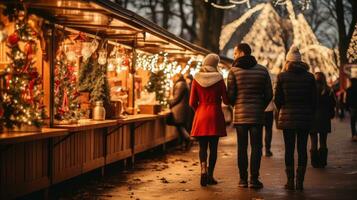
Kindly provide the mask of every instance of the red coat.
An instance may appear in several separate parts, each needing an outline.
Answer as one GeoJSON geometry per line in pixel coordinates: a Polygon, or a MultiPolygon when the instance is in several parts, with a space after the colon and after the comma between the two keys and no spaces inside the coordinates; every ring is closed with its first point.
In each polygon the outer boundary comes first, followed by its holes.
{"type": "Polygon", "coordinates": [[[195,79],[192,84],[190,99],[190,106],[195,110],[195,114],[192,128],[191,132],[191,136],[195,137],[204,136],[227,136],[224,116],[221,104],[223,99],[224,104],[229,104],[228,100],[226,88],[224,81],[222,80],[208,87],[202,87],[195,79]]]}

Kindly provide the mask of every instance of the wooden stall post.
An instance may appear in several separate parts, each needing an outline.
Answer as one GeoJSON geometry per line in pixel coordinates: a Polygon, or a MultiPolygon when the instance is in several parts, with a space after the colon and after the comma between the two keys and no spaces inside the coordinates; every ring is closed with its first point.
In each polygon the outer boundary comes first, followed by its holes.
{"type": "Polygon", "coordinates": [[[54,72],[55,64],[54,59],[55,61],[56,43],[56,38],[55,34],[56,32],[56,28],[54,24],[51,24],[50,38],[51,36],[50,45],[49,59],[50,67],[50,107],[49,111],[50,119],[50,127],[53,127],[54,125],[54,75],[55,77],[54,72]]]}
{"type": "MultiPolygon", "coordinates": [[[[135,85],[136,61],[137,54],[136,53],[137,40],[137,36],[136,34],[132,44],[132,60],[131,67],[129,70],[131,77],[132,80],[131,87],[132,100],[131,105],[133,109],[133,113],[131,114],[135,114],[135,85]]],[[[130,166],[128,167],[134,167],[135,161],[135,123],[131,123],[133,124],[130,124],[130,137],[132,153],[131,159],[129,163],[130,166]]]]}

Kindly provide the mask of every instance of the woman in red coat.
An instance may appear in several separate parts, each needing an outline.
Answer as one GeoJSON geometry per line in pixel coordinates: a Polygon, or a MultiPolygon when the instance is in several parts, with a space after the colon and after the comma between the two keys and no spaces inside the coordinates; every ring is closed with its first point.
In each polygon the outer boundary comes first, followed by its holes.
{"type": "Polygon", "coordinates": [[[214,54],[210,54],[205,57],[200,71],[195,76],[192,85],[189,105],[195,110],[195,114],[191,132],[191,136],[198,138],[200,150],[199,149],[199,154],[201,165],[201,185],[204,186],[217,184],[217,182],[213,177],[213,173],[217,157],[217,149],[219,137],[226,136],[226,130],[225,121],[221,105],[222,101],[228,105],[228,99],[226,91],[226,87],[222,75],[218,72],[217,67],[220,60],[218,55],[214,54]],[[207,171],[207,155],[208,145],[210,150],[209,161],[209,166],[207,171]]]}

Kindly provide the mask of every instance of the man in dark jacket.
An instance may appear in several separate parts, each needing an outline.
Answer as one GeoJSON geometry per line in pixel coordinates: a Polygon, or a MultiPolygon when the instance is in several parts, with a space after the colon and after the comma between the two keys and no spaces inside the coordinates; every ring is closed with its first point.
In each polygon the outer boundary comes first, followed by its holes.
{"type": "Polygon", "coordinates": [[[189,89],[187,84],[182,74],[176,74],[173,79],[174,84],[173,93],[173,97],[169,100],[169,104],[173,115],[173,120],[176,127],[181,137],[181,139],[185,141],[186,145],[186,149],[190,149],[191,143],[190,136],[186,129],[187,123],[187,118],[186,114],[190,112],[189,101],[189,89]]]}
{"type": "Polygon", "coordinates": [[[228,96],[233,107],[234,105],[233,123],[235,126],[237,131],[238,155],[238,165],[240,177],[239,187],[248,187],[248,171],[247,173],[248,161],[247,151],[248,143],[248,133],[250,136],[251,146],[250,181],[249,186],[253,188],[262,188],[263,184],[259,180],[259,172],[262,153],[262,126],[264,123],[264,111],[272,98],[272,87],[269,74],[266,68],[258,64],[255,58],[251,54],[251,49],[248,44],[242,43],[235,47],[234,52],[235,60],[228,76],[228,96]]]}
{"type": "Polygon", "coordinates": [[[303,190],[303,184],[307,162],[307,149],[308,134],[312,126],[316,104],[316,88],[314,75],[308,72],[308,65],[301,61],[301,55],[298,48],[294,46],[292,46],[287,55],[284,70],[286,70],[278,75],[276,84],[274,101],[278,111],[278,116],[277,127],[283,130],[285,147],[285,160],[287,179],[286,189],[292,190],[295,189],[294,176],[294,155],[296,139],[297,137],[298,165],[296,179],[296,190],[303,190]]]}
{"type": "Polygon", "coordinates": [[[350,118],[351,122],[352,140],[357,142],[356,124],[357,112],[357,78],[352,78],[351,81],[351,86],[347,89],[347,93],[346,102],[347,106],[350,111],[351,119],[350,118]]]}

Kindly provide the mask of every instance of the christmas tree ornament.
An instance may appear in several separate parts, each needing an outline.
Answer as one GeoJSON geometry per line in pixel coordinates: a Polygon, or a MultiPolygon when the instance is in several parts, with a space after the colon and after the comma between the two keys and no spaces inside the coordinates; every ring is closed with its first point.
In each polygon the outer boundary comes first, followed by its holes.
{"type": "Polygon", "coordinates": [[[105,65],[107,61],[107,52],[103,47],[100,51],[99,49],[98,55],[99,53],[98,62],[100,65],[105,65]]]}
{"type": "Polygon", "coordinates": [[[15,32],[9,35],[7,39],[7,42],[8,44],[11,48],[17,45],[20,40],[20,37],[18,32],[16,30],[15,32]]]}
{"type": "Polygon", "coordinates": [[[36,43],[33,41],[30,41],[26,42],[26,43],[24,47],[24,52],[27,56],[31,56],[31,55],[35,54],[36,50],[36,43]]]}
{"type": "Polygon", "coordinates": [[[81,54],[85,62],[88,59],[92,54],[93,53],[91,48],[92,44],[92,42],[83,42],[82,45],[81,54]]]}
{"type": "Polygon", "coordinates": [[[80,57],[81,55],[82,57],[82,53],[83,43],[87,41],[88,39],[86,35],[84,33],[80,32],[78,34],[74,36],[74,40],[73,38],[75,48],[74,50],[76,54],[76,56],[80,57]]]}
{"type": "Polygon", "coordinates": [[[26,16],[25,10],[20,10],[19,12],[18,10],[17,18],[19,21],[23,21],[25,18],[25,14],[26,16]]]}
{"type": "Polygon", "coordinates": [[[96,51],[99,45],[99,44],[98,40],[94,39],[93,39],[91,43],[90,50],[92,54],[96,51]]]}
{"type": "Polygon", "coordinates": [[[4,113],[4,110],[1,106],[0,104],[0,117],[3,117],[4,113]]]}
{"type": "Polygon", "coordinates": [[[71,62],[75,62],[77,58],[76,56],[75,49],[76,48],[73,42],[69,42],[65,44],[64,47],[64,52],[68,61],[71,62]]]}

